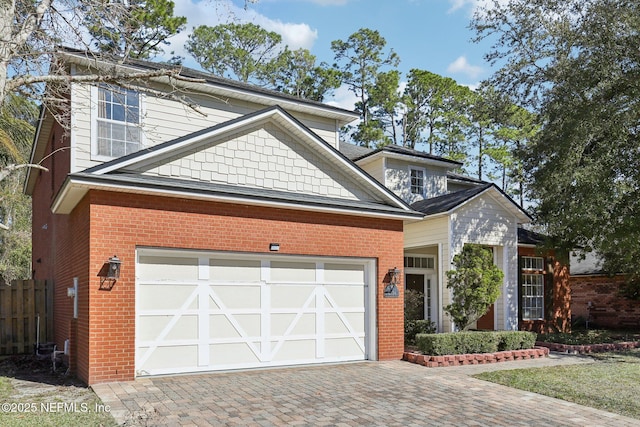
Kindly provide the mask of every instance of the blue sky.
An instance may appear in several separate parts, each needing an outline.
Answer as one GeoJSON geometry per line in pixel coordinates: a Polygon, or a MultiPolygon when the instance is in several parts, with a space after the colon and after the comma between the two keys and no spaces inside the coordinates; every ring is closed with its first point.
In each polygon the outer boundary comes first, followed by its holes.
{"type": "MultiPolygon", "coordinates": [[[[200,25],[214,25],[234,19],[244,22],[252,22],[282,35],[284,42],[294,49],[301,47],[309,49],[319,60],[333,63],[333,53],[330,48],[331,41],[339,39],[344,40],[361,28],[377,29],[387,42],[387,47],[395,49],[401,60],[399,69],[405,77],[411,68],[423,69],[455,79],[458,83],[474,87],[481,80],[489,76],[491,71],[482,55],[489,49],[487,44],[475,44],[470,41],[474,34],[467,28],[473,11],[483,0],[261,0],[243,9],[244,0],[175,0],[175,14],[188,17],[188,30],[174,38],[170,48],[186,58],[185,65],[193,67],[197,66],[182,47],[192,27],[200,25]]],[[[337,90],[330,103],[346,108],[353,108],[354,99],[345,88],[337,90]]]]}

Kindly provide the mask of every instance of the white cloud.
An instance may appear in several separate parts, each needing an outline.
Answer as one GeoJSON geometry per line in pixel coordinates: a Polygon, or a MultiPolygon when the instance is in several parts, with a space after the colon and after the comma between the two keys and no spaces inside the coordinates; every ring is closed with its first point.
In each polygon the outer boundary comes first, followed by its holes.
{"type": "MultiPolygon", "coordinates": [[[[264,28],[269,31],[273,31],[281,35],[283,39],[283,43],[287,45],[293,50],[300,48],[311,49],[318,36],[317,30],[313,30],[306,23],[285,23],[281,21],[271,19],[252,10],[236,6],[231,0],[200,1],[194,0],[175,0],[174,16],[187,16],[187,28],[181,33],[169,39],[172,44],[164,49],[168,52],[174,51],[176,55],[184,56],[186,66],[196,66],[184,46],[193,28],[202,25],[214,26],[219,24],[231,22],[251,22],[264,28]]],[[[166,54],[162,59],[169,59],[172,55],[166,54]]],[[[324,1],[343,1],[341,0],[319,0],[324,1]]]]}
{"type": "MultiPolygon", "coordinates": [[[[468,8],[470,15],[472,15],[481,8],[489,6],[489,7],[493,4],[493,0],[448,0],[451,6],[447,13],[452,13],[464,8],[468,8]]],[[[497,2],[504,5],[509,2],[509,0],[500,0],[497,2]]]]}
{"type": "Polygon", "coordinates": [[[460,56],[453,62],[447,67],[447,71],[454,74],[463,74],[473,79],[475,79],[484,71],[482,67],[469,64],[465,56],[460,56]]]}
{"type": "Polygon", "coordinates": [[[348,110],[354,110],[356,102],[359,100],[355,94],[349,90],[348,86],[343,84],[338,88],[334,91],[333,96],[328,100],[325,103],[329,105],[341,108],[348,110]]]}
{"type": "Polygon", "coordinates": [[[281,35],[284,44],[289,46],[291,50],[302,48],[311,50],[318,36],[317,30],[313,30],[306,24],[286,23],[261,16],[256,21],[257,24],[270,31],[273,31],[281,35]]]}

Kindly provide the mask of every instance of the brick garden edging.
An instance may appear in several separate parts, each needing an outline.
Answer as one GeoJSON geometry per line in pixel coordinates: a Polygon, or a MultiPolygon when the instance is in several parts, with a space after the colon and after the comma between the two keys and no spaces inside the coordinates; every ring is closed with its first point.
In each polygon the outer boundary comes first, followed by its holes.
{"type": "Polygon", "coordinates": [[[552,351],[576,354],[583,354],[613,351],[634,349],[635,348],[640,348],[640,342],[633,342],[611,343],[601,344],[579,345],[571,345],[555,343],[540,342],[536,342],[536,346],[545,347],[552,351]]]}
{"type": "Polygon", "coordinates": [[[518,360],[524,360],[540,358],[548,356],[550,350],[546,347],[534,347],[533,349],[505,351],[493,353],[472,354],[450,355],[438,356],[424,355],[420,353],[408,352],[403,352],[403,360],[429,367],[443,367],[468,365],[487,364],[518,360]]]}

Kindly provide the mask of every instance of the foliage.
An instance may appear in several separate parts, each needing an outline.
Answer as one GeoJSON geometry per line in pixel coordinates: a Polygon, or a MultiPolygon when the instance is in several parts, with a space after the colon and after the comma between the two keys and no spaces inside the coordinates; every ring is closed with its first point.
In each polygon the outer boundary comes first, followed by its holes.
{"type": "Polygon", "coordinates": [[[457,153],[462,153],[466,150],[462,144],[464,138],[463,129],[466,125],[465,106],[465,96],[469,92],[468,88],[458,85],[455,80],[425,70],[411,69],[407,77],[407,85],[404,92],[403,100],[406,106],[406,112],[403,125],[405,146],[414,149],[418,143],[426,143],[429,148],[429,153],[442,155],[451,158],[459,157],[457,153]]]}
{"type": "Polygon", "coordinates": [[[640,160],[638,122],[640,114],[640,53],[637,42],[640,29],[640,3],[623,0],[516,0],[508,2],[493,2],[492,6],[476,15],[472,24],[480,39],[489,38],[496,42],[486,58],[502,66],[491,80],[494,86],[537,115],[541,126],[537,136],[521,150],[521,158],[526,175],[530,176],[530,199],[540,201],[534,213],[537,222],[544,224],[557,247],[586,253],[593,250],[604,259],[603,268],[610,272],[627,272],[632,280],[640,276],[640,189],[640,160]]]}
{"type": "Polygon", "coordinates": [[[596,358],[605,360],[597,363],[582,363],[577,365],[489,372],[475,375],[476,378],[501,384],[506,386],[540,394],[591,407],[640,419],[640,401],[637,397],[640,393],[640,382],[636,381],[640,374],[640,350],[636,349],[628,352],[604,355],[600,353],[596,358]]]}
{"type": "Polygon", "coordinates": [[[168,45],[167,39],[183,30],[187,21],[186,17],[173,17],[175,3],[170,0],[131,0],[127,2],[106,2],[102,8],[85,7],[85,23],[90,34],[95,40],[94,44],[99,51],[120,56],[146,59],[154,56],[162,52],[161,45],[168,45]]]}
{"type": "Polygon", "coordinates": [[[448,280],[447,288],[452,290],[452,303],[443,308],[449,315],[460,330],[466,330],[478,319],[487,312],[489,306],[495,302],[499,296],[504,274],[498,267],[493,264],[493,255],[490,250],[479,245],[473,244],[466,244],[461,252],[453,257],[454,269],[446,272],[448,280]]]}
{"type": "Polygon", "coordinates": [[[526,331],[499,331],[495,333],[498,335],[498,351],[504,351],[524,349],[529,349],[534,348],[537,336],[535,333],[526,331]]]}
{"type": "Polygon", "coordinates": [[[336,65],[341,71],[343,81],[357,98],[356,109],[361,114],[361,121],[358,125],[353,136],[354,140],[363,145],[369,147],[372,143],[376,143],[384,140],[384,131],[379,121],[372,117],[372,107],[370,103],[370,94],[377,81],[378,75],[383,67],[396,67],[399,63],[399,57],[392,49],[385,53],[386,41],[378,31],[362,28],[348,37],[346,41],[336,40],[331,42],[331,48],[334,54],[336,65]]]}
{"type": "Polygon", "coordinates": [[[406,289],[404,293],[404,316],[405,322],[409,320],[418,320],[424,318],[424,293],[417,291],[413,289],[406,289]]]}
{"type": "Polygon", "coordinates": [[[10,167],[15,161],[22,162],[28,157],[35,130],[32,124],[37,117],[38,109],[32,102],[12,94],[0,108],[0,225],[7,226],[6,230],[0,228],[0,276],[7,284],[16,279],[27,279],[31,277],[31,199],[22,193],[22,184],[24,177],[24,170],[18,173],[8,173],[10,167]]]}
{"type": "Polygon", "coordinates": [[[592,330],[575,330],[570,333],[563,333],[541,334],[538,336],[538,340],[551,343],[555,343],[571,345],[582,345],[595,344],[614,343],[636,341],[640,341],[640,334],[629,331],[615,331],[590,329],[592,330]]]}
{"type": "Polygon", "coordinates": [[[489,331],[485,332],[471,331],[465,332],[446,333],[436,334],[420,334],[416,335],[416,344],[421,352],[428,355],[448,355],[459,354],[492,353],[499,351],[503,351],[525,349],[533,348],[536,337],[535,333],[521,331],[489,331]]]}
{"type": "Polygon", "coordinates": [[[293,51],[286,48],[276,60],[267,64],[266,71],[260,78],[275,90],[306,99],[321,101],[333,90],[339,87],[341,82],[339,71],[330,67],[324,63],[316,66],[316,57],[306,49],[300,49],[293,51]]]}
{"type": "Polygon", "coordinates": [[[204,69],[217,75],[236,79],[242,82],[259,81],[275,63],[282,51],[281,47],[282,37],[273,31],[268,31],[253,23],[238,24],[230,23],[212,27],[204,25],[195,28],[185,46],[187,50],[204,69]]]}
{"type": "Polygon", "coordinates": [[[406,345],[416,345],[416,336],[419,334],[432,334],[436,332],[436,325],[432,321],[423,319],[421,320],[405,320],[404,327],[404,337],[406,345]]]}

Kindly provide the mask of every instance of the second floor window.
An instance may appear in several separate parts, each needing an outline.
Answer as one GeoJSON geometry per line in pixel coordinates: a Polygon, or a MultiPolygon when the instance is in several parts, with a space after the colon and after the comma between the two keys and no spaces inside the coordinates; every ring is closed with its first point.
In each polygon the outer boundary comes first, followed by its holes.
{"type": "Polygon", "coordinates": [[[424,195],[424,170],[411,168],[410,171],[410,178],[411,180],[410,185],[410,189],[412,194],[424,195]]]}
{"type": "Polygon", "coordinates": [[[123,88],[100,86],[98,90],[97,127],[96,155],[114,158],[123,156],[137,151],[141,148],[140,109],[140,96],[137,92],[123,88]]]}

